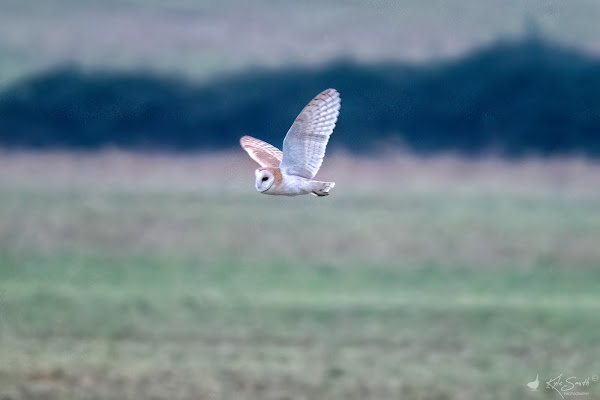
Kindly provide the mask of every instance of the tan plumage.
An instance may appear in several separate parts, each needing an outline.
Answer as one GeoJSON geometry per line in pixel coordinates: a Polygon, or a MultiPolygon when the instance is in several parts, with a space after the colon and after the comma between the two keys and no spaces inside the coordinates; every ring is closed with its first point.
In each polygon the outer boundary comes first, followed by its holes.
{"type": "Polygon", "coordinates": [[[278,149],[267,143],[258,139],[248,136],[243,136],[240,140],[242,148],[249,154],[251,158],[257,162],[263,167],[276,167],[278,168],[281,162],[283,153],[278,149]]]}
{"type": "Polygon", "coordinates": [[[283,142],[283,152],[263,141],[249,136],[241,137],[240,144],[249,155],[263,167],[256,170],[256,187],[262,194],[292,195],[311,193],[320,196],[326,196],[336,183],[312,181],[322,164],[327,144],[336,124],[341,104],[340,94],[334,89],[327,89],[315,97],[300,113],[289,130],[283,142]],[[281,175],[281,179],[276,179],[277,175],[281,175]]]}

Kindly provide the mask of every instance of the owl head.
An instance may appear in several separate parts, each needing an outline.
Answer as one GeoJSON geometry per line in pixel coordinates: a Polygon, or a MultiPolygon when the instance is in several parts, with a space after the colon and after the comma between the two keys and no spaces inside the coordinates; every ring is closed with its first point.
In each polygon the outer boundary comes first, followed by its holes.
{"type": "Polygon", "coordinates": [[[271,188],[274,183],[275,179],[274,175],[270,170],[260,168],[255,170],[255,174],[256,178],[255,185],[258,192],[264,192],[271,188]]]}

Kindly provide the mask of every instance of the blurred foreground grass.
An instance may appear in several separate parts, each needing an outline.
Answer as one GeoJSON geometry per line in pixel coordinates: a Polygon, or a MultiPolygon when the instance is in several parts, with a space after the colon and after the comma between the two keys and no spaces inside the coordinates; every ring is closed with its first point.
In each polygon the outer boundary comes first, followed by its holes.
{"type": "MultiPolygon", "coordinates": [[[[338,181],[330,197],[273,198],[255,193],[251,161],[230,156],[180,157],[115,154],[88,155],[7,153],[0,159],[0,398],[7,399],[179,399],[366,399],[455,399],[560,398],[558,394],[543,388],[545,381],[561,373],[582,378],[600,373],[599,322],[600,242],[600,167],[581,161],[539,161],[511,164],[496,160],[464,161],[451,158],[424,160],[405,158],[377,161],[330,158],[320,176],[338,181]],[[540,392],[529,392],[525,384],[540,374],[540,392]]],[[[589,399],[600,396],[600,382],[591,382],[589,399]]]]}

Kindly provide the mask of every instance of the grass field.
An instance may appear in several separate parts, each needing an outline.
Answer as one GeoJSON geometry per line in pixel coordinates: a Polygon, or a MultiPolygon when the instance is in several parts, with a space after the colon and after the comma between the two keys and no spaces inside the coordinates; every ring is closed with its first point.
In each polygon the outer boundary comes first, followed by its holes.
{"type": "MultiPolygon", "coordinates": [[[[447,156],[428,159],[389,155],[377,161],[339,156],[328,158],[319,177],[338,181],[330,197],[274,198],[257,194],[252,185],[254,165],[244,157],[140,155],[108,152],[96,154],[0,154],[0,399],[540,399],[561,399],[557,392],[542,388],[547,380],[560,374],[582,378],[600,374],[600,317],[600,166],[583,160],[528,160],[512,164],[494,159],[466,161],[447,156]],[[531,393],[524,385],[540,374],[540,391],[531,393]]],[[[586,396],[570,398],[600,399],[600,382],[591,381],[586,396]]]]}
{"type": "Polygon", "coordinates": [[[52,66],[72,63],[83,67],[159,70],[182,74],[198,79],[208,79],[216,74],[254,67],[324,63],[341,57],[374,63],[382,60],[425,61],[455,57],[500,38],[515,38],[536,30],[546,37],[566,43],[596,54],[600,52],[598,44],[600,7],[596,0],[573,0],[566,2],[538,0],[514,0],[499,2],[416,0],[392,1],[347,1],[342,4],[334,1],[312,0],[302,2],[259,0],[249,3],[238,0],[221,1],[199,0],[146,1],[138,0],[53,0],[42,2],[3,0],[0,6],[0,87],[26,75],[52,66]]]}

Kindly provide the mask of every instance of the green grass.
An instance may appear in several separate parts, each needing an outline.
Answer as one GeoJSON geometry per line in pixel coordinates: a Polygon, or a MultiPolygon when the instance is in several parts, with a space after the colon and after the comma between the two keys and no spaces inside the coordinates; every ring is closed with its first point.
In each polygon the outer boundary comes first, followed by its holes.
{"type": "MultiPolygon", "coordinates": [[[[90,179],[84,184],[50,180],[62,162],[48,162],[47,170],[29,180],[24,169],[0,177],[0,399],[140,399],[324,399],[466,399],[561,398],[543,387],[545,381],[561,373],[583,378],[600,373],[599,322],[600,242],[600,195],[569,195],[552,190],[519,190],[508,184],[504,192],[492,194],[478,186],[464,186],[459,178],[451,190],[394,188],[382,182],[372,184],[376,191],[353,191],[343,176],[330,198],[272,198],[254,193],[251,185],[214,191],[207,187],[178,186],[161,177],[150,188],[134,178],[126,185],[94,185],[96,177],[84,171],[73,174],[90,179]],[[524,387],[538,373],[542,382],[538,394],[524,387]]],[[[600,396],[600,382],[591,382],[589,399],[600,396]]],[[[158,159],[148,173],[167,166],[158,159]]]]}

